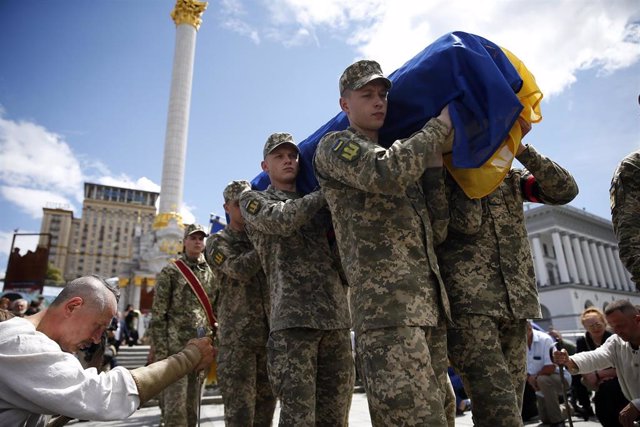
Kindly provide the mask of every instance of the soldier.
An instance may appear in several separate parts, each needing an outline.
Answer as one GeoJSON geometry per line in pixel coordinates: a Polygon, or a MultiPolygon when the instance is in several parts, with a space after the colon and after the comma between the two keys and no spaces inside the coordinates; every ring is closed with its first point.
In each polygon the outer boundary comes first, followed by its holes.
{"type": "Polygon", "coordinates": [[[296,177],[298,173],[298,150],[291,135],[286,133],[273,133],[264,146],[262,168],[269,176],[271,184],[264,192],[252,191],[244,192],[240,198],[240,210],[246,222],[247,232],[259,256],[270,287],[271,302],[270,333],[267,346],[269,375],[274,392],[281,401],[280,426],[312,426],[317,425],[346,426],[354,385],[354,365],[351,353],[350,319],[345,286],[339,275],[339,261],[333,254],[328,238],[331,222],[325,201],[320,190],[304,196],[296,192],[296,177]]]}
{"type": "Polygon", "coordinates": [[[618,242],[620,257],[631,275],[636,287],[640,291],[640,167],[640,149],[624,157],[615,172],[612,180],[610,192],[611,198],[611,209],[613,226],[618,242]]]}
{"type": "Polygon", "coordinates": [[[229,224],[221,231],[206,240],[206,258],[218,278],[215,301],[219,324],[218,333],[219,344],[218,355],[218,366],[219,382],[223,398],[226,426],[270,426],[277,401],[268,380],[266,346],[269,333],[269,289],[257,254],[244,230],[244,220],[240,213],[239,202],[240,193],[252,189],[247,181],[232,181],[224,190],[224,208],[230,219],[229,224]]]}
{"type": "MultiPolygon", "coordinates": [[[[448,331],[448,349],[452,364],[461,377],[473,404],[472,409],[474,424],[478,426],[522,426],[521,410],[526,373],[527,318],[540,318],[541,314],[529,243],[524,218],[523,203],[528,201],[549,204],[566,204],[578,194],[578,187],[570,173],[548,158],[540,154],[531,146],[520,143],[515,156],[527,169],[512,169],[497,189],[481,199],[469,199],[449,175],[446,179],[449,208],[451,212],[447,239],[436,248],[439,259],[445,261],[440,264],[442,277],[447,287],[454,324],[448,331]]],[[[523,137],[530,129],[530,124],[520,120],[523,137]]]]}
{"type": "Polygon", "coordinates": [[[314,163],[316,174],[333,215],[336,237],[351,290],[351,304],[355,322],[356,344],[361,364],[373,426],[408,425],[442,426],[452,422],[455,415],[455,398],[448,379],[446,349],[446,320],[449,316],[447,295],[440,277],[434,246],[444,235],[448,215],[444,190],[441,149],[452,132],[447,106],[437,118],[429,120],[422,129],[407,139],[395,141],[388,150],[378,145],[378,131],[383,124],[387,109],[387,94],[391,84],[376,61],[363,60],[350,65],[340,77],[340,105],[351,125],[346,131],[328,133],[317,146],[314,163]],[[444,409],[447,392],[451,399],[451,410],[444,409]]]}
{"type": "MultiPolygon", "coordinates": [[[[187,280],[175,262],[170,262],[157,276],[152,311],[152,319],[150,330],[156,360],[161,360],[179,351],[191,339],[199,335],[199,330],[204,330],[207,336],[212,333],[206,312],[187,280]]],[[[165,427],[176,426],[193,426],[197,424],[199,398],[201,394],[199,377],[195,374],[190,374],[166,389],[162,395],[162,422],[165,427]]],[[[211,298],[213,294],[213,274],[204,257],[205,239],[207,234],[202,226],[197,224],[191,224],[185,227],[183,244],[184,250],[177,260],[184,263],[197,279],[207,296],[211,298]]]]}

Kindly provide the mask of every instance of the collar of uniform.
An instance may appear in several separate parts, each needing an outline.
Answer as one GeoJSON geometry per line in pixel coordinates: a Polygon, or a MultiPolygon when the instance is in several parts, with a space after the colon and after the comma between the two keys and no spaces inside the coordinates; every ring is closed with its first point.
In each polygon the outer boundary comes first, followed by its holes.
{"type": "Polygon", "coordinates": [[[350,126],[346,129],[346,130],[355,134],[360,138],[370,142],[377,145],[381,145],[378,143],[376,143],[373,141],[367,136],[360,132],[354,128],[350,126]]]}
{"type": "Polygon", "coordinates": [[[244,230],[236,230],[230,227],[231,226],[226,226],[228,227],[225,227],[225,232],[231,237],[236,240],[248,240],[248,236],[244,230]]]}
{"type": "Polygon", "coordinates": [[[205,255],[201,253],[198,257],[197,259],[193,259],[189,258],[184,253],[181,257],[181,259],[190,267],[192,267],[203,268],[203,264],[206,264],[206,260],[204,256],[205,255]]]}
{"type": "Polygon", "coordinates": [[[270,185],[269,186],[265,191],[271,195],[275,196],[281,200],[283,201],[291,199],[296,199],[302,197],[298,192],[293,192],[281,190],[279,190],[274,187],[270,185]]]}

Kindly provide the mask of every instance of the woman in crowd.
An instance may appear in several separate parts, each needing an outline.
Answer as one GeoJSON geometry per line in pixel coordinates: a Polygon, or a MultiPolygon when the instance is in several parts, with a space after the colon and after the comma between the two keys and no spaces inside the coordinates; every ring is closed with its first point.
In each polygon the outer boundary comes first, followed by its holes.
{"type": "MultiPolygon", "coordinates": [[[[581,381],[574,381],[574,392],[578,401],[582,408],[585,420],[593,414],[589,398],[592,391],[595,391],[594,400],[596,417],[604,427],[616,427],[620,426],[618,419],[619,411],[629,403],[622,393],[618,380],[615,367],[613,367],[581,375],[581,381]]],[[[606,322],[604,314],[598,308],[590,307],[583,311],[581,318],[582,325],[586,329],[585,336],[577,338],[577,352],[591,351],[602,345],[612,333],[606,329],[606,322]]]]}

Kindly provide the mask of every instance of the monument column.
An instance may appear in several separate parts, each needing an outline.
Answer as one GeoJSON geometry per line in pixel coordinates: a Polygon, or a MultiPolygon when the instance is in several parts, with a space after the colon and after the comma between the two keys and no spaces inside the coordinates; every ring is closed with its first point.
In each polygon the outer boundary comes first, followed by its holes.
{"type": "Polygon", "coordinates": [[[180,207],[182,203],[185,162],[187,144],[191,94],[196,37],[197,32],[202,22],[201,17],[207,6],[207,2],[200,2],[196,0],[177,0],[175,7],[171,14],[176,26],[176,38],[167,123],[164,150],[159,214],[154,227],[165,225],[170,218],[176,218],[181,226],[180,207]]]}
{"type": "Polygon", "coordinates": [[[154,220],[152,233],[146,233],[139,237],[139,256],[135,257],[130,270],[129,278],[123,279],[128,285],[127,299],[122,304],[131,303],[138,309],[141,296],[141,290],[144,283],[148,287],[155,285],[155,276],[166,265],[170,258],[175,257],[182,249],[183,227],[182,218],[179,212],[182,204],[185,163],[187,143],[196,35],[202,21],[201,17],[208,3],[195,0],[177,0],[171,16],[176,26],[176,37],[164,149],[159,211],[154,220]]]}

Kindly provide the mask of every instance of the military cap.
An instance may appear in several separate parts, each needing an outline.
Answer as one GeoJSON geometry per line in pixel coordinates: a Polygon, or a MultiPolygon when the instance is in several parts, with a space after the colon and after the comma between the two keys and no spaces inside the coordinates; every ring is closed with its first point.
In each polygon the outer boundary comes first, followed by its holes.
{"type": "Polygon", "coordinates": [[[190,235],[199,232],[203,233],[206,238],[208,234],[203,226],[199,224],[190,224],[185,227],[184,237],[185,239],[190,235]]]}
{"type": "Polygon", "coordinates": [[[292,135],[288,133],[274,133],[269,136],[266,142],[263,151],[263,158],[266,158],[266,156],[278,147],[283,144],[291,144],[299,153],[299,150],[297,146],[294,142],[292,135]]]}
{"type": "Polygon", "coordinates": [[[360,60],[347,67],[340,78],[339,84],[340,94],[342,95],[346,89],[357,90],[361,88],[371,81],[381,78],[389,90],[393,83],[383,75],[380,65],[376,61],[368,60],[360,60]]]}
{"type": "Polygon", "coordinates": [[[245,191],[251,190],[251,186],[249,182],[244,180],[239,180],[235,181],[231,181],[224,189],[223,195],[225,202],[234,201],[238,200],[241,194],[245,191]]]}

